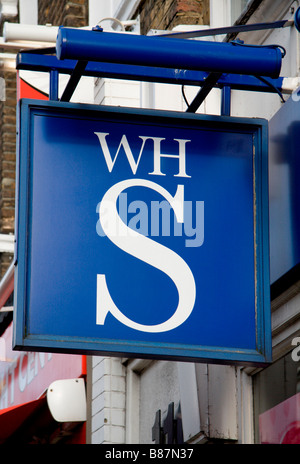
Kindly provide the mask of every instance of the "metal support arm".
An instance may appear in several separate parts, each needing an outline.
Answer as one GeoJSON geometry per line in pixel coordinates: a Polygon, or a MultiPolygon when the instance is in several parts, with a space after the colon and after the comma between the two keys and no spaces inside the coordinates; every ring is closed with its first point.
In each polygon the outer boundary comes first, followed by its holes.
{"type": "MultiPolygon", "coordinates": [[[[89,62],[82,73],[83,76],[100,77],[106,77],[116,79],[136,80],[146,82],[154,82],[195,86],[202,86],[208,76],[207,72],[188,70],[182,70],[166,68],[155,68],[139,66],[125,65],[120,65],[113,63],[105,63],[89,62]]],[[[54,56],[31,53],[24,51],[17,54],[17,69],[45,72],[50,72],[55,69],[59,74],[67,74],[71,75],[74,72],[77,61],[73,60],[59,60],[54,56]]],[[[273,88],[253,76],[246,76],[239,74],[228,74],[222,74],[215,87],[221,88],[228,86],[235,90],[247,90],[261,92],[274,92],[273,88]]],[[[284,91],[284,78],[280,77],[276,79],[267,79],[270,83],[281,91],[284,91]]],[[[292,91],[287,89],[288,94],[292,91]]]]}
{"type": "Polygon", "coordinates": [[[187,109],[187,112],[191,113],[196,112],[199,107],[205,99],[209,93],[216,84],[220,78],[222,74],[223,73],[212,73],[207,76],[203,85],[194,99],[187,109]]]}
{"type": "Polygon", "coordinates": [[[78,61],[73,71],[66,87],[64,90],[63,94],[61,97],[61,101],[69,101],[74,92],[81,77],[88,63],[87,61],[78,61]]]}

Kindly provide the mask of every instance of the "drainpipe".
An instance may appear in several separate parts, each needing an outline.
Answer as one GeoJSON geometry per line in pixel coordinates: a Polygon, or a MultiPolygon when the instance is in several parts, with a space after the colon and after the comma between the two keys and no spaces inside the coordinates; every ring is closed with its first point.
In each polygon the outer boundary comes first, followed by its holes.
{"type": "Polygon", "coordinates": [[[14,274],[15,266],[13,261],[0,282],[0,311],[1,311],[6,302],[11,294],[12,294],[14,287],[14,274]]]}

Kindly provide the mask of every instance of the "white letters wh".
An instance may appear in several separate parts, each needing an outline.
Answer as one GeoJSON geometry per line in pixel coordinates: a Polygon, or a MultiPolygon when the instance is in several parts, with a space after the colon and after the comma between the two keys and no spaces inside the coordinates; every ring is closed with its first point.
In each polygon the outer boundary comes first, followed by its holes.
{"type": "Polygon", "coordinates": [[[146,136],[138,136],[142,141],[142,143],[138,157],[136,162],[133,155],[125,133],[122,137],[114,158],[112,158],[106,138],[110,133],[96,132],[94,134],[98,137],[109,172],[112,172],[114,166],[120,151],[123,148],[127,158],[133,174],[135,175],[137,171],[144,148],[145,144],[147,140],[153,140],[154,170],[148,174],[153,175],[158,175],[163,176],[166,174],[161,172],[161,157],[172,158],[178,158],[179,164],[179,172],[174,177],[192,177],[186,174],[186,152],[185,148],[187,143],[191,140],[179,139],[174,139],[174,141],[178,142],[179,148],[178,154],[161,154],[161,143],[165,138],[146,136]]]}

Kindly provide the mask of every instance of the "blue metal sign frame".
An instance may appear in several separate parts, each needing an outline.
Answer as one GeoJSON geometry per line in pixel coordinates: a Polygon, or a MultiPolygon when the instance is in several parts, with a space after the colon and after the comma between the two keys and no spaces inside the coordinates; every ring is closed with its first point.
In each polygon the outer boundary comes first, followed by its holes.
{"type": "Polygon", "coordinates": [[[299,183],[297,179],[300,167],[300,162],[298,154],[298,135],[300,114],[299,95],[297,90],[269,121],[269,200],[270,234],[270,271],[271,295],[275,297],[299,280],[300,254],[299,242],[300,226],[300,217],[299,213],[300,197],[299,183]]]}
{"type": "Polygon", "coordinates": [[[19,106],[19,161],[17,182],[14,335],[14,349],[146,358],[262,365],[271,361],[270,288],[269,275],[267,122],[259,119],[237,118],[170,112],[27,100],[21,100],[19,106]],[[151,240],[142,230],[142,206],[163,200],[176,212],[173,235],[159,232],[151,240]],[[133,228],[133,249],[129,253],[128,242],[122,247],[119,234],[115,239],[107,224],[112,217],[105,210],[104,201],[118,198],[119,204],[109,204],[123,228],[126,222],[120,204],[126,186],[128,194],[126,214],[131,213],[131,223],[122,232],[133,228]],[[188,206],[195,207],[200,217],[190,227],[193,232],[175,233],[175,228],[188,218],[188,206]],[[142,187],[142,197],[137,197],[136,187],[142,187]],[[178,204],[183,205],[183,217],[179,220],[180,213],[178,204]],[[140,258],[149,246],[148,258],[140,258]],[[107,307],[101,307],[104,293],[107,307]],[[178,299],[182,307],[174,312],[178,299]]]}

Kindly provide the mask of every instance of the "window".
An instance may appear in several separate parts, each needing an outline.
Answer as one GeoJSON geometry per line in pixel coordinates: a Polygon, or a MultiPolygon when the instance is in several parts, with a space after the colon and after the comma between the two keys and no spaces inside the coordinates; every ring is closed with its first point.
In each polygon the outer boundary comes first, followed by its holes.
{"type": "Polygon", "coordinates": [[[233,25],[245,9],[250,2],[250,0],[210,0],[210,25],[212,28],[229,26],[233,25]]]}
{"type": "Polygon", "coordinates": [[[231,24],[234,24],[235,20],[236,21],[247,6],[249,4],[250,0],[232,0],[230,1],[231,17],[231,24]]]}

